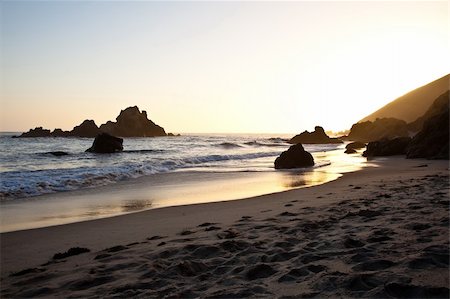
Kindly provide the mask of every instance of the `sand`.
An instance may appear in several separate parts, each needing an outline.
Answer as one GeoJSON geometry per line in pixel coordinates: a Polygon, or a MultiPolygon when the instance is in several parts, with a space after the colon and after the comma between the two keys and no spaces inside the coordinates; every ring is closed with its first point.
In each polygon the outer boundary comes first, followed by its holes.
{"type": "Polygon", "coordinates": [[[328,297],[449,297],[449,161],[406,160],[402,158],[377,159],[378,167],[360,170],[323,185],[271,194],[235,201],[165,208],[108,218],[52,227],[1,234],[1,298],[46,296],[58,298],[65,297],[95,297],[220,298],[260,297],[275,298],[328,297]]]}

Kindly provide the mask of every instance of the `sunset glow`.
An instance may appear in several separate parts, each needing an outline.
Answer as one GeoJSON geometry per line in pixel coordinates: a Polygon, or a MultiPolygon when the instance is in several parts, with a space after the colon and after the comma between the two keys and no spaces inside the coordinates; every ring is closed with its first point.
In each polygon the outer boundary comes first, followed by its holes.
{"type": "Polygon", "coordinates": [[[1,4],[1,131],[24,131],[34,127],[71,129],[85,119],[94,119],[98,125],[116,117],[121,109],[136,105],[148,112],[149,118],[161,125],[169,132],[236,132],[295,133],[321,125],[327,130],[342,130],[400,95],[449,73],[448,1],[407,2],[190,2],[5,2],[1,4]]]}

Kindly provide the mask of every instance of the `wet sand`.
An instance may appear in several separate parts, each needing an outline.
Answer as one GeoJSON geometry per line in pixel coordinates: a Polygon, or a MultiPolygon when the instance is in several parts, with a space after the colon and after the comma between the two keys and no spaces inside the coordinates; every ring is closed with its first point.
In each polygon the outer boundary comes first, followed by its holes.
{"type": "Polygon", "coordinates": [[[52,227],[1,234],[1,296],[7,298],[44,296],[59,297],[121,297],[130,296],[180,298],[198,297],[211,298],[267,297],[293,298],[304,297],[426,297],[449,298],[449,161],[406,160],[402,158],[377,159],[380,166],[346,174],[337,180],[322,185],[255,197],[243,200],[165,208],[108,218],[52,227]]]}

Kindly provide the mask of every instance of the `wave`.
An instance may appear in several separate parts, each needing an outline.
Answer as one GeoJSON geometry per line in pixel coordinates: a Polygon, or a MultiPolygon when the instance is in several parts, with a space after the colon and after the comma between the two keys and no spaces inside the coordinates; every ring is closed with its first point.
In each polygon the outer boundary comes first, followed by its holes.
{"type": "Polygon", "coordinates": [[[242,146],[238,144],[229,142],[222,142],[224,143],[216,144],[216,146],[228,149],[237,148],[241,148],[242,146]]]}
{"type": "Polygon", "coordinates": [[[215,155],[217,154],[196,157],[190,158],[185,159],[184,162],[188,164],[198,164],[211,162],[215,162],[231,160],[248,160],[260,158],[276,156],[279,155],[279,152],[262,152],[260,153],[237,154],[225,155],[215,155]]]}
{"type": "Polygon", "coordinates": [[[245,142],[244,144],[248,146],[254,146],[271,147],[286,147],[286,144],[280,143],[266,143],[255,141],[251,141],[249,142],[245,142]]]}
{"type": "Polygon", "coordinates": [[[288,141],[288,139],[286,139],[278,137],[273,137],[275,138],[270,138],[266,139],[268,140],[275,143],[287,143],[288,141]]]}
{"type": "Polygon", "coordinates": [[[75,190],[84,188],[102,186],[119,181],[148,175],[198,167],[208,167],[224,161],[238,161],[251,160],[260,158],[277,156],[280,152],[260,152],[254,153],[222,155],[216,154],[184,158],[166,158],[163,160],[155,158],[149,160],[145,162],[140,161],[135,163],[126,162],[121,164],[103,167],[99,166],[95,167],[84,167],[61,169],[62,168],[21,171],[10,171],[2,173],[2,179],[0,182],[0,200],[7,200],[17,198],[22,198],[57,192],[75,190]]]}

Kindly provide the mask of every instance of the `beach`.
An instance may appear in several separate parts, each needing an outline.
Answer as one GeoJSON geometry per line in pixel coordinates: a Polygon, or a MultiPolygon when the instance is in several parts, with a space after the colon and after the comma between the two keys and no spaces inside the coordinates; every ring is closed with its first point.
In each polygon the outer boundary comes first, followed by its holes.
{"type": "Polygon", "coordinates": [[[402,156],[372,160],[377,167],[369,167],[346,174],[337,179],[320,185],[258,196],[240,200],[169,207],[94,220],[1,234],[1,298],[36,297],[105,297],[214,298],[264,297],[274,298],[329,297],[426,297],[445,298],[449,296],[449,161],[423,160],[406,160],[402,156]]]}

